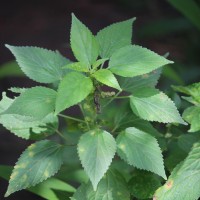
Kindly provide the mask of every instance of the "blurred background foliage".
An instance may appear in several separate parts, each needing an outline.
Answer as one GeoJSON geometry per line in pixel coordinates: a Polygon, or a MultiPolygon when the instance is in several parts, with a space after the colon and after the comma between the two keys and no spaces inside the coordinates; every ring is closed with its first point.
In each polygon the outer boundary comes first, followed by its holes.
{"type": "MultiPolygon", "coordinates": [[[[24,1],[26,0],[13,1],[9,0],[1,3],[0,12],[0,89],[1,93],[11,87],[28,87],[37,85],[32,81],[27,79],[20,70],[9,51],[5,48],[4,44],[38,46],[50,49],[57,49],[65,56],[73,60],[72,53],[69,48],[69,36],[70,30],[71,12],[73,12],[95,33],[103,27],[115,22],[134,17],[138,17],[133,28],[133,42],[146,47],[162,55],[169,53],[169,58],[175,62],[175,64],[164,67],[163,72],[158,87],[165,91],[175,102],[182,112],[188,105],[172,90],[171,85],[186,85],[200,81],[200,0],[143,0],[139,1],[135,0],[64,0],[57,1],[37,0],[24,1]]],[[[14,136],[0,126],[0,165],[14,165],[19,155],[25,148],[30,143],[14,136]]],[[[191,136],[183,136],[179,137],[182,133],[178,128],[168,126],[167,132],[173,132],[178,139],[169,141],[169,153],[173,151],[176,156],[167,156],[166,165],[169,172],[180,160],[186,156],[193,142],[197,139],[195,135],[191,136]]],[[[88,179],[79,167],[78,162],[74,156],[73,162],[66,159],[66,164],[71,163],[71,167],[62,169],[58,177],[64,180],[70,180],[71,177],[78,182],[88,179]],[[73,169],[78,169],[71,173],[73,169]]],[[[8,200],[16,199],[37,199],[33,194],[23,191],[8,198],[8,200]]],[[[6,191],[7,182],[0,179],[0,199],[4,199],[2,194],[6,191]]],[[[73,134],[67,133],[69,138],[76,141],[80,134],[73,132],[77,130],[72,130],[73,134]]],[[[165,140],[160,139],[160,144],[162,149],[166,148],[165,140]]],[[[67,151],[69,157],[73,157],[73,152],[67,151]]],[[[7,176],[4,168],[0,168],[5,176],[7,176]]],[[[125,165],[124,169],[128,171],[129,167],[125,165]]],[[[73,108],[70,112],[76,112],[73,108]]],[[[163,127],[157,127],[162,131],[163,127]]],[[[8,91],[8,96],[11,95],[8,91]]],[[[73,123],[68,121],[68,124],[73,123]]]]}

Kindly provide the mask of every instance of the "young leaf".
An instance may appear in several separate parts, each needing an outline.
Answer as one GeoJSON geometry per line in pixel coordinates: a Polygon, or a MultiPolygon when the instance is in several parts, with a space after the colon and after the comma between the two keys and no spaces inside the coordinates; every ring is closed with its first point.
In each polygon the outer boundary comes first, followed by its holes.
{"type": "Polygon", "coordinates": [[[62,146],[54,142],[46,140],[45,140],[38,142],[30,146],[23,152],[15,166],[10,178],[9,185],[6,193],[5,196],[6,197],[15,192],[29,187],[34,186],[39,183],[54,175],[60,168],[62,164],[63,161],[62,156],[62,146]]]}
{"type": "Polygon", "coordinates": [[[122,89],[123,90],[134,94],[135,91],[142,90],[143,88],[150,87],[155,87],[157,84],[158,80],[160,77],[162,70],[162,68],[159,68],[147,74],[145,74],[138,76],[129,78],[127,77],[117,77],[117,79],[122,89]]]}
{"type": "Polygon", "coordinates": [[[197,200],[200,196],[200,189],[199,191],[200,185],[200,143],[196,143],[193,147],[193,148],[185,160],[174,169],[171,175],[166,183],[155,192],[154,199],[157,200],[170,200],[174,199],[179,200],[197,200]]]}
{"type": "Polygon", "coordinates": [[[184,112],[183,115],[183,119],[189,123],[191,124],[191,126],[189,132],[195,132],[200,130],[200,107],[198,106],[190,106],[192,107],[188,107],[184,112]]]}
{"type": "Polygon", "coordinates": [[[110,165],[115,154],[116,148],[116,144],[114,139],[111,134],[105,131],[96,129],[82,135],[78,144],[78,153],[82,164],[84,168],[92,183],[94,190],[96,190],[99,182],[102,178],[108,169],[109,165],[110,165]]]}
{"type": "Polygon", "coordinates": [[[74,105],[80,102],[86,98],[91,92],[93,88],[93,84],[90,78],[83,75],[83,74],[75,72],[70,72],[72,73],[67,74],[60,83],[56,100],[56,111],[54,112],[58,113],[69,107],[74,105]]]}
{"type": "Polygon", "coordinates": [[[74,14],[72,14],[72,22],[70,38],[71,42],[71,47],[74,54],[78,61],[79,61],[86,64],[88,67],[93,64],[96,60],[98,56],[99,51],[99,47],[97,42],[95,38],[92,34],[90,30],[81,22],[78,20],[74,14]]]}
{"type": "Polygon", "coordinates": [[[27,89],[17,97],[8,109],[4,111],[1,115],[4,114],[15,114],[19,115],[32,117],[36,119],[41,119],[43,118],[54,111],[55,107],[56,91],[53,90],[45,87],[32,87],[34,88],[27,89]]]}
{"type": "Polygon", "coordinates": [[[117,148],[118,146],[117,152],[122,159],[123,159],[131,165],[135,166],[135,167],[153,172],[161,176],[165,179],[167,179],[166,178],[161,151],[157,142],[155,138],[148,134],[135,128],[131,127],[129,128],[128,128],[120,134],[117,138],[117,148]]]}
{"type": "Polygon", "coordinates": [[[137,198],[138,199],[145,199],[152,198],[154,193],[155,193],[156,189],[157,189],[161,186],[161,182],[159,178],[155,175],[151,173],[143,171],[136,171],[136,173],[134,169],[134,174],[128,183],[130,190],[133,196],[137,198]]]}
{"type": "Polygon", "coordinates": [[[127,45],[129,45],[131,44],[132,34],[132,25],[136,18],[132,18],[132,19],[117,23],[115,23],[99,31],[96,37],[99,44],[100,50],[100,56],[103,58],[110,58],[110,57],[114,52],[115,51],[127,45]]]}
{"type": "Polygon", "coordinates": [[[62,67],[70,62],[69,60],[64,57],[58,52],[45,49],[37,47],[18,47],[7,45],[6,46],[13,54],[15,56],[18,63],[23,72],[31,79],[40,83],[52,83],[61,80],[64,74],[63,73],[62,67]]]}
{"type": "Polygon", "coordinates": [[[115,88],[121,91],[121,89],[117,80],[113,74],[112,73],[112,72],[107,69],[101,69],[92,74],[93,78],[94,76],[96,80],[110,87],[115,88]]]}
{"type": "Polygon", "coordinates": [[[168,96],[161,92],[148,88],[138,91],[142,94],[138,95],[136,93],[130,97],[130,103],[132,111],[138,116],[142,118],[143,119],[150,121],[154,121],[166,123],[175,123],[186,124],[183,120],[178,112],[178,111],[173,102],[168,96]]]}
{"type": "Polygon", "coordinates": [[[86,184],[82,184],[75,193],[73,197],[74,200],[87,200],[89,199],[94,200],[92,199],[99,200],[130,200],[130,194],[128,190],[127,184],[122,175],[116,171],[113,171],[109,170],[99,183],[96,191],[94,191],[90,182],[86,184]]]}
{"type": "Polygon", "coordinates": [[[89,71],[88,67],[84,64],[80,62],[73,62],[75,63],[71,63],[63,67],[63,68],[70,69],[75,71],[84,72],[89,72],[89,71]]]}
{"type": "Polygon", "coordinates": [[[122,48],[118,50],[111,56],[109,64],[109,69],[114,73],[120,76],[127,77],[132,77],[144,74],[146,74],[158,68],[167,64],[173,63],[173,62],[147,49],[140,46],[134,45],[129,45],[127,46],[122,48]]]}

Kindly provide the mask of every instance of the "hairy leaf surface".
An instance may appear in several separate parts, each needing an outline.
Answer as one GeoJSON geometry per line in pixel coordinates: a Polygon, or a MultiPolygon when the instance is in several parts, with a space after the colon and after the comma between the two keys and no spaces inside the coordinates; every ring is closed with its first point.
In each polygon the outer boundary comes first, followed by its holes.
{"type": "Polygon", "coordinates": [[[93,64],[96,60],[98,56],[99,50],[98,44],[95,38],[92,34],[90,30],[80,21],[76,18],[74,14],[72,14],[72,22],[70,39],[71,41],[71,47],[74,54],[78,61],[85,63],[88,67],[93,64]]]}
{"type": "Polygon", "coordinates": [[[143,119],[150,121],[154,121],[166,123],[177,123],[186,124],[181,117],[175,105],[171,99],[166,95],[163,93],[153,89],[147,88],[145,90],[141,90],[137,93],[133,94],[130,98],[130,103],[132,111],[138,116],[142,118],[143,119]]]}
{"type": "Polygon", "coordinates": [[[129,128],[128,128],[120,134],[117,138],[117,151],[120,157],[131,165],[135,166],[135,167],[153,172],[163,177],[164,178],[166,178],[163,161],[162,154],[156,139],[150,135],[138,129],[131,127],[129,128]]]}
{"type": "Polygon", "coordinates": [[[64,110],[65,109],[70,107],[80,102],[86,98],[89,95],[93,88],[93,84],[90,78],[83,75],[83,74],[76,72],[72,72],[68,74],[67,74],[60,83],[58,90],[56,101],[56,113],[58,113],[64,110]]]}
{"type": "Polygon", "coordinates": [[[8,188],[6,193],[5,196],[8,196],[13,193],[20,190],[34,186],[39,183],[54,175],[60,168],[62,164],[63,161],[62,156],[62,146],[54,142],[47,140],[42,140],[44,141],[37,142],[28,147],[22,154],[19,159],[14,168],[11,175],[8,188]]]}
{"type": "Polygon", "coordinates": [[[64,74],[62,67],[70,62],[69,60],[64,57],[57,51],[53,51],[37,47],[18,47],[7,45],[6,46],[13,54],[15,56],[18,63],[23,72],[30,78],[35,81],[42,83],[52,83],[61,80],[64,74]]]}
{"type": "Polygon", "coordinates": [[[121,22],[115,23],[99,31],[96,37],[100,47],[100,56],[103,58],[108,58],[117,50],[127,45],[129,45],[131,44],[132,34],[132,25],[135,19],[135,18],[121,22]]]}
{"type": "Polygon", "coordinates": [[[35,119],[41,119],[43,118],[54,111],[55,107],[56,93],[57,92],[52,89],[50,89],[45,87],[41,87],[37,86],[39,87],[35,87],[28,89],[27,89],[17,97],[7,110],[0,114],[15,114],[19,115],[32,117],[35,119]]]}
{"type": "Polygon", "coordinates": [[[114,139],[111,134],[106,131],[102,130],[96,129],[82,135],[78,144],[78,153],[82,164],[92,183],[94,190],[96,190],[99,182],[102,178],[108,169],[111,163],[116,151],[116,143],[114,139]]]}
{"type": "Polygon", "coordinates": [[[200,189],[199,191],[200,185],[200,143],[196,143],[193,147],[193,148],[185,160],[174,169],[171,175],[168,179],[165,185],[164,185],[157,190],[154,196],[154,200],[170,200],[174,199],[179,200],[197,200],[200,196],[200,189]]]}
{"type": "Polygon", "coordinates": [[[134,45],[129,45],[127,46],[122,48],[118,50],[111,56],[109,64],[109,69],[114,73],[120,76],[127,77],[132,77],[144,74],[146,74],[158,68],[167,64],[173,63],[173,62],[147,49],[140,46],[134,45]]]}

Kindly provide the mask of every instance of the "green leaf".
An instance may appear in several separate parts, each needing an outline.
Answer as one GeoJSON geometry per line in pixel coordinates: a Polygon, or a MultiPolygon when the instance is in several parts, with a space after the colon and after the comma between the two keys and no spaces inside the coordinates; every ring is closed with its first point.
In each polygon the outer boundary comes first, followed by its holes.
{"type": "Polygon", "coordinates": [[[86,64],[88,67],[93,64],[96,60],[98,56],[99,51],[99,47],[97,42],[95,38],[92,34],[90,30],[80,21],[78,20],[74,14],[72,14],[72,22],[70,39],[71,41],[71,47],[74,54],[77,60],[81,62],[86,64]]]}
{"type": "Polygon", "coordinates": [[[60,83],[56,100],[56,111],[54,112],[58,113],[69,107],[74,105],[80,102],[86,98],[91,92],[93,88],[93,84],[90,78],[83,75],[83,74],[75,72],[70,72],[72,73],[67,74],[60,83]]]}
{"type": "Polygon", "coordinates": [[[123,90],[134,94],[135,91],[142,90],[143,88],[150,87],[155,87],[157,84],[158,80],[160,77],[162,70],[162,68],[159,68],[147,74],[144,74],[139,76],[128,78],[118,76],[117,78],[122,89],[123,90]]]}
{"type": "Polygon", "coordinates": [[[161,151],[157,142],[155,138],[148,134],[135,128],[131,127],[129,128],[128,128],[120,134],[117,138],[117,152],[120,157],[131,165],[132,165],[140,169],[142,169],[153,172],[166,179],[166,178],[161,151]]]}
{"type": "MultiPolygon", "coordinates": [[[[0,122],[4,127],[17,136],[25,139],[29,139],[29,138],[33,139],[37,136],[39,137],[43,137],[48,136],[54,133],[58,126],[58,118],[51,113],[41,120],[35,120],[31,117],[23,116],[15,114],[6,114],[0,115],[0,122]],[[33,134],[35,135],[34,138],[30,136],[33,136],[33,134]]],[[[0,113],[5,111],[14,101],[14,100],[7,97],[5,93],[3,93],[3,97],[1,101],[0,102],[0,113]]]]}
{"type": "Polygon", "coordinates": [[[195,132],[200,130],[200,106],[190,106],[192,107],[188,107],[184,112],[183,115],[183,119],[189,123],[190,125],[191,123],[191,126],[189,130],[189,132],[195,132]]]}
{"type": "Polygon", "coordinates": [[[32,87],[34,88],[27,89],[17,97],[7,110],[0,114],[14,114],[33,117],[35,119],[41,119],[43,118],[54,111],[55,107],[56,91],[53,90],[45,87],[32,87]]]}
{"type": "Polygon", "coordinates": [[[5,195],[6,197],[15,192],[29,187],[34,186],[39,183],[54,175],[60,168],[62,164],[63,161],[62,156],[62,146],[54,142],[46,140],[45,140],[38,142],[30,146],[23,152],[15,166],[10,178],[9,185],[7,191],[5,195]]]}
{"type": "Polygon", "coordinates": [[[53,51],[37,47],[17,47],[9,45],[5,45],[13,54],[15,56],[18,63],[23,72],[30,78],[35,81],[42,83],[52,83],[61,80],[63,76],[64,71],[62,69],[63,66],[69,63],[69,60],[68,60],[64,57],[57,51],[53,51]]]}
{"type": "Polygon", "coordinates": [[[186,17],[200,30],[200,21],[199,23],[200,15],[200,8],[198,4],[198,2],[196,2],[193,0],[183,0],[185,1],[179,0],[168,0],[168,2],[178,10],[186,17]],[[188,9],[189,8],[191,9],[188,9]]]}
{"type": "Polygon", "coordinates": [[[127,46],[122,48],[118,50],[111,56],[109,64],[109,69],[114,73],[120,76],[127,77],[132,77],[144,74],[146,74],[158,68],[167,64],[173,63],[173,62],[145,48],[135,45],[129,45],[127,46]]]}
{"type": "MultiPolygon", "coordinates": [[[[60,200],[56,195],[54,192],[54,190],[56,190],[63,191],[67,193],[68,192],[75,192],[75,188],[74,188],[70,185],[56,178],[50,178],[40,183],[34,187],[28,188],[27,191],[31,192],[39,196],[45,198],[43,199],[56,200],[60,200]]],[[[0,165],[0,177],[5,178],[3,179],[9,180],[9,177],[12,171],[12,167],[8,166],[0,165]]]]}
{"type": "Polygon", "coordinates": [[[84,134],[83,137],[82,135],[78,144],[78,153],[82,164],[84,168],[92,183],[94,190],[96,190],[99,182],[108,169],[108,168],[111,163],[116,151],[116,143],[114,139],[111,134],[103,130],[96,129],[84,134]]]}
{"type": "Polygon", "coordinates": [[[88,67],[84,64],[80,62],[73,62],[75,63],[71,63],[63,67],[64,68],[69,69],[80,72],[89,72],[89,71],[88,67]]]}
{"type": "Polygon", "coordinates": [[[18,65],[16,61],[10,61],[8,62],[7,62],[0,66],[0,78],[13,77],[23,77],[24,75],[23,73],[18,66],[18,65]]]}
{"type": "Polygon", "coordinates": [[[161,182],[158,177],[153,174],[149,173],[150,172],[140,171],[134,171],[134,174],[128,183],[130,190],[133,196],[137,198],[138,199],[145,199],[152,198],[154,193],[155,193],[156,189],[157,189],[161,186],[161,182]]]}
{"type": "Polygon", "coordinates": [[[115,51],[127,45],[129,45],[131,44],[132,34],[132,25],[136,18],[132,18],[132,19],[121,22],[115,23],[99,31],[96,37],[99,44],[100,50],[100,56],[103,58],[110,58],[110,57],[114,52],[115,51]]]}
{"type": "Polygon", "coordinates": [[[104,59],[99,59],[95,61],[92,67],[93,67],[93,70],[96,70],[99,66],[104,64],[108,59],[109,58],[102,58],[104,59]]]}
{"type": "Polygon", "coordinates": [[[122,200],[130,200],[130,193],[129,193],[126,181],[124,179],[121,174],[116,171],[112,171],[110,169],[107,173],[99,183],[96,191],[94,191],[90,182],[86,184],[82,184],[78,189],[73,196],[73,199],[76,200],[122,200]]]}
{"type": "Polygon", "coordinates": [[[135,95],[130,96],[130,103],[132,111],[138,116],[142,118],[143,119],[150,121],[155,121],[165,123],[175,123],[186,124],[181,117],[178,111],[173,102],[168,96],[161,92],[148,88],[144,89],[146,90],[141,90],[139,91],[139,95],[135,93],[135,95]]]}
{"type": "Polygon", "coordinates": [[[101,69],[92,74],[93,78],[94,76],[96,80],[110,87],[117,89],[121,91],[121,89],[117,80],[113,74],[112,73],[112,72],[107,69],[101,69]]]}
{"type": "Polygon", "coordinates": [[[199,191],[200,185],[200,143],[196,143],[193,147],[193,148],[185,160],[174,169],[171,175],[166,183],[155,192],[154,199],[157,200],[170,200],[174,199],[179,200],[197,200],[200,196],[200,189],[199,191]]]}

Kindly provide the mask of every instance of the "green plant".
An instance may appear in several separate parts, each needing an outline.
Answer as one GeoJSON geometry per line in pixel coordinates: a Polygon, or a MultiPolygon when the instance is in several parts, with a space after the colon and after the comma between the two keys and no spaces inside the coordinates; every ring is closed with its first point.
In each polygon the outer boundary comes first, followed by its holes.
{"type": "MultiPolygon", "coordinates": [[[[162,92],[155,88],[161,73],[163,66],[173,62],[145,48],[131,44],[133,19],[111,25],[100,31],[96,36],[72,14],[71,38],[70,36],[71,48],[78,62],[73,62],[65,58],[57,51],[51,51],[36,47],[18,47],[6,45],[14,55],[22,71],[32,80],[48,85],[29,88],[13,88],[9,89],[17,95],[14,99],[8,98],[4,92],[0,105],[0,123],[11,132],[24,139],[39,140],[32,144],[23,152],[15,166],[10,177],[8,189],[5,196],[26,188],[47,199],[55,200],[70,197],[74,200],[128,200],[132,198],[143,199],[151,198],[158,187],[167,179],[163,161],[162,151],[171,151],[168,144],[174,142],[171,138],[171,132],[178,132],[177,129],[183,126],[177,124],[185,124],[172,100],[162,92]],[[78,105],[83,116],[78,118],[61,113],[73,105],[78,105]],[[168,123],[166,133],[161,133],[149,122],[168,123]],[[76,191],[73,186],[69,186],[74,182],[82,183],[76,191]],[[85,171],[80,170],[78,156],[85,171]],[[50,178],[58,172],[61,167],[61,172],[57,174],[55,179],[50,178]],[[58,186],[53,185],[53,181],[58,182],[58,186]],[[103,85],[110,87],[108,91],[103,85]],[[68,193],[62,196],[62,192],[68,193]],[[55,132],[58,137],[54,136],[55,132]],[[66,122],[67,126],[63,126],[66,122]]],[[[8,175],[0,174],[3,178],[7,178],[11,169],[1,165],[1,169],[8,175]]],[[[166,199],[161,192],[160,188],[153,198],[158,199],[166,199]]],[[[184,163],[186,164],[198,147],[197,144],[184,163]]],[[[171,188],[172,183],[171,178],[164,187],[171,188]]],[[[170,177],[173,177],[180,168],[179,164],[170,177]]],[[[185,199],[177,197],[167,199],[185,199]]],[[[171,160],[166,155],[168,164],[171,160]]],[[[167,174],[171,171],[169,166],[167,174]]],[[[185,153],[181,158],[185,159],[185,153]]],[[[186,198],[191,200],[196,198],[186,198]]]]}

